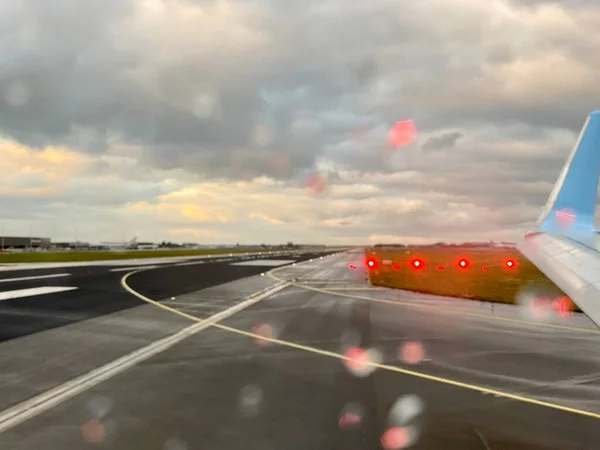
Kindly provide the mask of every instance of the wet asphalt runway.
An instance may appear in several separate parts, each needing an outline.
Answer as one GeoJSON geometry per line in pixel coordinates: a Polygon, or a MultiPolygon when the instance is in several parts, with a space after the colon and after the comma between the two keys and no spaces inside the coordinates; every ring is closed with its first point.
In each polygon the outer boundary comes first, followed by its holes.
{"type": "MultiPolygon", "coordinates": [[[[69,449],[87,448],[184,450],[249,448],[254,449],[375,449],[379,448],[456,449],[594,449],[600,446],[599,418],[583,415],[583,411],[600,416],[599,364],[600,356],[600,333],[580,316],[558,328],[525,320],[508,309],[492,312],[478,304],[396,291],[368,290],[362,275],[346,267],[357,255],[330,256],[278,271],[281,278],[297,278],[301,286],[292,286],[222,321],[230,330],[210,327],[105,382],[0,435],[0,448],[69,449]],[[515,400],[491,393],[489,389],[520,396],[515,400]],[[276,337],[282,344],[265,342],[257,336],[276,337]],[[547,402],[551,407],[527,402],[522,399],[547,402]],[[243,336],[234,330],[254,332],[254,337],[243,336]],[[370,367],[362,361],[379,362],[384,366],[370,367]],[[364,298],[343,297],[336,294],[358,295],[364,298]],[[341,359],[352,354],[353,361],[341,359]],[[325,291],[309,290],[308,285],[325,291]]],[[[186,266],[131,275],[129,286],[177,310],[204,318],[242,301],[245,280],[209,290],[191,284],[207,267],[186,266]],[[188,283],[194,292],[179,287],[170,292],[169,283],[188,283]]],[[[169,311],[159,311],[153,321],[186,320],[169,311]]],[[[247,279],[257,290],[268,283],[261,275],[247,279]]],[[[146,304],[146,314],[154,313],[157,308],[146,304]]],[[[46,330],[28,339],[42,338],[46,330]]],[[[77,324],[85,332],[86,321],[77,324]]]]}

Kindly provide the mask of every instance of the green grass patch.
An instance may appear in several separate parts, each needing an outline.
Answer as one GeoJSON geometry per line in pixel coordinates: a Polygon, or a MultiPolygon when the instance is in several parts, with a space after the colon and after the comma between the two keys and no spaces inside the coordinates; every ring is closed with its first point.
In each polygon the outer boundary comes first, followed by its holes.
{"type": "Polygon", "coordinates": [[[500,303],[515,304],[517,295],[522,289],[531,288],[539,295],[555,298],[566,296],[559,288],[515,249],[424,248],[366,248],[365,253],[367,259],[372,258],[376,261],[375,267],[369,270],[371,283],[375,285],[446,296],[456,297],[500,303]],[[459,263],[463,259],[469,263],[466,267],[461,267],[459,263]],[[506,263],[510,260],[515,262],[514,267],[508,267],[506,263]],[[413,264],[417,260],[421,262],[420,267],[416,268],[413,264]]]}
{"type": "Polygon", "coordinates": [[[12,253],[0,254],[0,264],[21,263],[54,262],[68,262],[91,261],[113,260],[130,259],[151,258],[174,257],[200,256],[205,255],[217,255],[235,253],[257,252],[262,250],[239,248],[223,249],[198,249],[190,250],[186,249],[164,250],[119,251],[92,251],[70,252],[52,252],[12,253]]]}

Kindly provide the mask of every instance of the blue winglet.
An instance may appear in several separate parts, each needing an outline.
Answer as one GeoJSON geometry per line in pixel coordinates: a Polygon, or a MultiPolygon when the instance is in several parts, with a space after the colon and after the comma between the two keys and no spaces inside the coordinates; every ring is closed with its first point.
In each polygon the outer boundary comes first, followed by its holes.
{"type": "Polygon", "coordinates": [[[594,234],[595,230],[594,220],[597,201],[600,172],[600,111],[595,111],[588,116],[577,141],[549,197],[543,212],[538,220],[538,231],[557,233],[581,242],[594,234]]]}

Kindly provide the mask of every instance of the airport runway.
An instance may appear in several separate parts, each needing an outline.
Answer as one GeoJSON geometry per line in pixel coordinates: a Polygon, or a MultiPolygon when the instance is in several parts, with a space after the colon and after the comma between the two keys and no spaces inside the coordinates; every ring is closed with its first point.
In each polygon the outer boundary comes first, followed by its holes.
{"type": "MultiPolygon", "coordinates": [[[[360,255],[343,254],[276,269],[272,276],[281,280],[296,279],[296,284],[260,301],[152,357],[0,434],[0,448],[46,449],[85,448],[185,450],[246,448],[351,449],[596,449],[600,443],[600,392],[599,388],[600,334],[582,315],[548,323],[533,322],[512,306],[494,308],[473,302],[367,287],[363,271],[348,269],[349,262],[360,263],[360,255]]],[[[79,338],[90,332],[89,341],[114,333],[119,321],[129,321],[147,330],[136,346],[192,324],[188,316],[206,318],[240,304],[248,294],[274,286],[278,280],[258,275],[205,289],[192,283],[207,266],[149,270],[127,277],[126,285],[171,310],[148,304],[2,343],[3,354],[17,354],[25,348],[45,348],[46,356],[60,360],[62,353],[79,354],[80,360],[101,364],[102,355],[79,347],[87,344],[60,336],[76,326],[79,338]],[[46,343],[50,338],[63,341],[61,351],[46,343]],[[177,285],[178,281],[188,284],[190,290],[177,285]]],[[[17,371],[11,359],[0,361],[14,379],[25,375],[31,387],[58,369],[38,354],[31,358],[28,374],[17,371]]],[[[123,334],[101,343],[125,354],[134,343],[123,334]]],[[[0,400],[9,391],[0,386],[0,400]]],[[[220,269],[209,273],[218,278],[220,269]]],[[[0,425],[7,412],[0,413],[0,425]]]]}
{"type": "Polygon", "coordinates": [[[161,267],[160,270],[148,271],[140,275],[140,291],[160,300],[170,297],[261,273],[273,267],[267,264],[258,265],[237,265],[250,264],[256,260],[273,261],[275,265],[304,260],[318,255],[310,254],[293,256],[281,254],[277,256],[220,256],[208,259],[188,258],[105,262],[101,265],[82,265],[83,263],[58,264],[58,268],[50,268],[48,264],[40,264],[38,270],[16,266],[0,270],[0,342],[59,327],[141,305],[143,302],[127,293],[119,282],[125,273],[146,268],[161,267]],[[203,275],[198,277],[198,270],[201,266],[203,275]]]}

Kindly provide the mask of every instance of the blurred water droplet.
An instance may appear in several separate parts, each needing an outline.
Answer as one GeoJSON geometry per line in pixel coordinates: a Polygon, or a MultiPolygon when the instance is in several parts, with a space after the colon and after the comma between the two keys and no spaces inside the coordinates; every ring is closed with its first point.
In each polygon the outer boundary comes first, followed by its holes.
{"type": "MultiPolygon", "coordinates": [[[[386,448],[395,449],[406,448],[414,444],[418,439],[421,433],[422,423],[422,416],[425,410],[425,404],[419,396],[413,394],[409,394],[401,397],[393,404],[390,410],[388,418],[388,422],[391,427],[386,433],[390,434],[386,436],[386,448]]],[[[382,443],[384,442],[382,437],[382,443]]]]}
{"type": "Polygon", "coordinates": [[[356,425],[360,424],[361,420],[361,418],[355,414],[349,413],[345,413],[340,417],[339,422],[339,424],[340,428],[345,429],[356,426],[356,425]]]}
{"type": "Polygon", "coordinates": [[[188,448],[187,444],[183,441],[177,438],[171,438],[166,441],[163,446],[163,450],[187,450],[188,448]]]}
{"type": "Polygon", "coordinates": [[[551,294],[547,292],[543,293],[541,289],[539,292],[534,288],[530,287],[525,287],[519,291],[515,297],[521,316],[528,320],[544,323],[549,323],[564,319],[565,312],[560,309],[565,307],[559,304],[562,296],[557,299],[551,294]]]}
{"type": "Polygon", "coordinates": [[[575,305],[567,296],[562,296],[554,300],[553,305],[556,312],[563,318],[568,316],[572,314],[575,309],[575,305]]]}
{"type": "Polygon", "coordinates": [[[306,182],[305,187],[309,194],[313,196],[320,196],[324,194],[327,189],[328,185],[328,180],[326,175],[317,174],[310,177],[306,182]]]}
{"type": "Polygon", "coordinates": [[[273,134],[270,128],[263,124],[259,124],[254,127],[252,133],[251,140],[254,145],[261,147],[266,147],[271,145],[274,139],[273,134]]]}
{"type": "Polygon", "coordinates": [[[96,418],[101,419],[107,416],[112,409],[114,401],[110,397],[104,396],[98,396],[91,399],[88,404],[88,409],[92,415],[96,418]]]}
{"type": "Polygon", "coordinates": [[[357,330],[353,329],[348,330],[344,331],[340,339],[342,348],[342,352],[344,353],[351,348],[359,346],[361,341],[361,334],[357,330]]]}
{"type": "Polygon", "coordinates": [[[340,428],[345,429],[349,428],[354,427],[360,424],[364,416],[364,410],[360,404],[356,403],[350,403],[345,406],[340,415],[339,424],[340,428]]]}
{"type": "Polygon", "coordinates": [[[255,385],[246,385],[240,392],[240,396],[239,400],[241,413],[246,416],[254,416],[259,412],[260,408],[263,398],[263,392],[261,388],[255,385]]]}
{"type": "Polygon", "coordinates": [[[423,361],[425,353],[422,345],[418,342],[406,342],[400,347],[399,354],[399,359],[403,362],[409,364],[417,364],[423,361]]]}
{"type": "Polygon", "coordinates": [[[209,88],[205,88],[196,93],[193,99],[193,114],[197,117],[201,119],[206,119],[215,115],[217,107],[218,107],[219,99],[217,92],[209,88]]]}
{"type": "Polygon", "coordinates": [[[425,408],[424,402],[422,400],[419,396],[412,394],[403,396],[395,402],[390,411],[390,420],[395,424],[405,425],[423,413],[425,408]]]}
{"type": "Polygon", "coordinates": [[[397,450],[402,449],[406,447],[409,441],[409,436],[407,431],[405,428],[397,426],[389,429],[385,431],[381,439],[381,444],[384,449],[389,450],[397,450]]]}
{"type": "Polygon", "coordinates": [[[290,173],[291,167],[290,156],[283,154],[277,154],[269,157],[269,165],[274,172],[279,175],[285,175],[290,173]]]}
{"type": "Polygon", "coordinates": [[[555,220],[559,228],[563,229],[567,229],[573,226],[577,219],[576,214],[572,208],[564,208],[555,212],[555,220]]]}
{"type": "Polygon", "coordinates": [[[373,364],[377,364],[381,362],[381,353],[374,349],[365,350],[359,347],[350,347],[345,353],[346,360],[344,361],[347,368],[354,376],[361,377],[366,377],[373,373],[376,368],[373,364]]]}
{"type": "Polygon", "coordinates": [[[383,361],[383,356],[381,352],[377,349],[372,348],[368,350],[368,353],[371,363],[375,364],[379,364],[383,361]]]}
{"type": "Polygon", "coordinates": [[[81,427],[81,433],[84,439],[89,443],[98,445],[104,441],[105,435],[105,431],[103,426],[100,420],[96,419],[90,419],[84,423],[81,427]]]}
{"type": "Polygon", "coordinates": [[[275,336],[275,330],[273,326],[267,323],[255,324],[252,329],[252,333],[259,336],[255,338],[256,343],[263,346],[271,343],[266,339],[273,339],[275,336]]]}
{"type": "Polygon", "coordinates": [[[412,120],[404,120],[396,123],[390,130],[388,136],[388,142],[391,147],[396,149],[410,144],[416,140],[417,134],[417,128],[412,120]]]}

